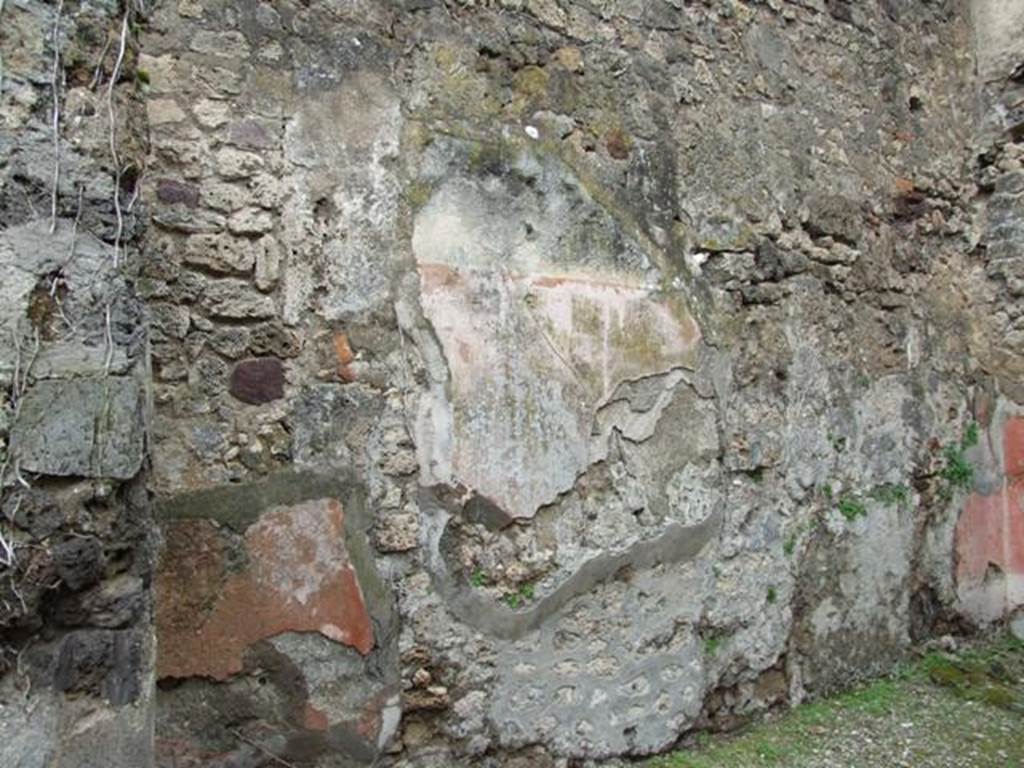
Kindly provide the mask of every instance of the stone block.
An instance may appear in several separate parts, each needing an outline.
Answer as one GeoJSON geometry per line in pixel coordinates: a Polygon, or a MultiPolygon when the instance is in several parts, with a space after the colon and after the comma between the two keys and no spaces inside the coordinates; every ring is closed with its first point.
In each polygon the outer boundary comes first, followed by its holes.
{"type": "Polygon", "coordinates": [[[103,697],[113,704],[126,704],[136,699],[140,692],[143,653],[141,639],[135,632],[99,629],[76,631],[68,634],[61,643],[57,656],[54,673],[54,684],[58,690],[77,693],[89,693],[103,697]]]}
{"type": "Polygon", "coordinates": [[[104,379],[44,380],[36,383],[25,393],[19,418],[12,433],[12,449],[20,461],[22,470],[47,475],[95,477],[131,478],[139,471],[143,456],[143,400],[140,386],[133,378],[109,377],[104,379]]]}
{"type": "Polygon", "coordinates": [[[236,319],[263,319],[273,317],[276,313],[274,302],[271,297],[259,294],[251,290],[247,281],[224,279],[206,282],[202,301],[209,315],[215,318],[236,319]]]}
{"type": "Polygon", "coordinates": [[[274,357],[240,361],[232,371],[229,388],[232,395],[241,401],[251,404],[260,404],[283,398],[284,372],[282,362],[274,357]]]}
{"type": "Polygon", "coordinates": [[[197,234],[188,238],[185,248],[184,259],[186,264],[197,266],[219,273],[244,273],[252,269],[255,257],[255,250],[250,241],[221,234],[197,234]]]}

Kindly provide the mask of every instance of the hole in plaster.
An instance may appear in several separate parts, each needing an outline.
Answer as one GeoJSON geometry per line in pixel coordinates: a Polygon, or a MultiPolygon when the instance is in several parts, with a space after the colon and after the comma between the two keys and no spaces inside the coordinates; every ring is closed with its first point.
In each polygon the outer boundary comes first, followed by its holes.
{"type": "Polygon", "coordinates": [[[121,174],[119,179],[120,185],[120,192],[123,197],[129,197],[134,194],[139,177],[139,169],[133,165],[124,169],[121,174]]]}
{"type": "Polygon", "coordinates": [[[332,200],[328,196],[318,198],[314,203],[313,208],[314,218],[317,222],[323,224],[335,217],[336,210],[332,200]]]}

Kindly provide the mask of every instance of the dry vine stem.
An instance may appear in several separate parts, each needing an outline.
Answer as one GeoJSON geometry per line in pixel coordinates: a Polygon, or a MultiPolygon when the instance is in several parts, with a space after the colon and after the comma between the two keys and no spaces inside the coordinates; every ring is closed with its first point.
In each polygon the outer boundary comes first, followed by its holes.
{"type": "MultiPolygon", "coordinates": [[[[34,335],[34,347],[27,365],[22,365],[23,346],[18,331],[11,331],[15,349],[15,365],[11,390],[12,415],[11,424],[15,424],[19,416],[24,392],[27,388],[29,374],[39,353],[40,339],[38,328],[34,335]]],[[[6,538],[0,530],[0,547],[3,551],[0,564],[8,568],[12,567],[15,561],[15,545],[6,538]]],[[[11,446],[9,442],[6,453],[0,468],[0,500],[2,500],[8,467],[11,462],[11,446]]],[[[19,463],[15,461],[14,466],[15,477],[20,484],[28,488],[28,484],[21,475],[19,463]]],[[[7,515],[9,522],[13,522],[20,504],[20,500],[7,515]]]]}
{"type": "Polygon", "coordinates": [[[54,233],[56,226],[60,173],[60,137],[59,132],[60,108],[60,24],[63,6],[63,0],[59,0],[57,7],[52,30],[53,62],[51,77],[51,87],[53,100],[52,119],[52,125],[54,152],[54,165],[51,198],[51,217],[49,230],[50,234],[54,233]]]}
{"type": "Polygon", "coordinates": [[[78,185],[76,215],[73,223],[68,254],[64,262],[57,270],[51,281],[49,292],[50,297],[54,300],[58,313],[70,332],[74,332],[74,325],[65,313],[58,291],[59,285],[62,281],[66,281],[66,271],[75,257],[75,249],[77,242],[77,236],[81,218],[84,192],[84,186],[78,185]]]}
{"type": "Polygon", "coordinates": [[[110,47],[111,41],[110,36],[108,31],[105,38],[105,42],[94,70],[93,77],[90,82],[88,89],[94,91],[99,86],[102,76],[102,66],[110,47]]]}
{"type": "Polygon", "coordinates": [[[120,201],[120,186],[122,170],[116,146],[116,113],[114,103],[114,89],[118,80],[126,49],[127,38],[131,5],[127,3],[122,25],[118,53],[108,85],[107,94],[109,126],[110,150],[115,172],[113,199],[117,223],[113,251],[113,262],[115,269],[119,264],[120,241],[123,233],[123,217],[120,201]]]}
{"type": "Polygon", "coordinates": [[[106,349],[104,365],[104,374],[109,375],[113,357],[114,349],[111,324],[111,304],[109,301],[105,308],[105,337],[106,349]]]}
{"type": "Polygon", "coordinates": [[[13,543],[8,541],[4,535],[2,530],[0,530],[0,567],[9,568],[13,566],[16,562],[15,551],[15,547],[13,543]]]}

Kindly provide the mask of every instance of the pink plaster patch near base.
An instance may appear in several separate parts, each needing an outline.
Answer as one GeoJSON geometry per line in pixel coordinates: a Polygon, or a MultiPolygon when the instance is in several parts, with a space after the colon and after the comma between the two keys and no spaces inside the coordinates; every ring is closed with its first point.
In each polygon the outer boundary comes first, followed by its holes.
{"type": "Polygon", "coordinates": [[[1002,435],[1004,481],[1000,490],[989,495],[971,494],[956,527],[957,587],[963,609],[974,619],[985,622],[1001,618],[1020,605],[1024,605],[1024,491],[1024,418],[1010,418],[1004,425],[1002,435]]]}

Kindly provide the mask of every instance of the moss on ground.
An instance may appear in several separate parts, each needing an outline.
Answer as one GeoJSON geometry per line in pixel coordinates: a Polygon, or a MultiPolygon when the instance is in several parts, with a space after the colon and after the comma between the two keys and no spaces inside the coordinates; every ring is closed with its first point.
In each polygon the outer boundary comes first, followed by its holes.
{"type": "Polygon", "coordinates": [[[656,758],[644,764],[646,768],[755,768],[762,765],[790,768],[873,768],[877,766],[1003,768],[1024,766],[1024,643],[1008,638],[956,654],[930,654],[888,677],[831,698],[805,704],[729,736],[697,735],[693,747],[656,758]]]}

